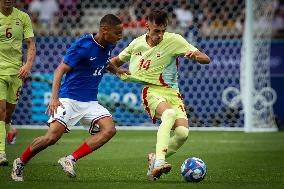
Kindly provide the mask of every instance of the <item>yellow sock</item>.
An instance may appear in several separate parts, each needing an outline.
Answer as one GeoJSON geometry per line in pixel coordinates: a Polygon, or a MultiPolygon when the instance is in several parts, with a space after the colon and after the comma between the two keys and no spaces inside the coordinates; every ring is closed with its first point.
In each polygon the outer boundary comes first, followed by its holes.
{"type": "Polygon", "coordinates": [[[6,132],[5,123],[4,121],[0,121],[0,153],[5,153],[5,146],[6,132]]]}
{"type": "Polygon", "coordinates": [[[172,109],[168,109],[164,111],[161,117],[161,124],[159,127],[157,134],[156,153],[156,160],[165,160],[165,156],[167,152],[169,143],[171,128],[172,128],[174,124],[176,119],[176,115],[175,110],[172,109]]]}
{"type": "Polygon", "coordinates": [[[183,126],[177,126],[174,131],[174,133],[172,137],[171,137],[169,142],[168,151],[166,155],[166,158],[170,157],[172,155],[177,152],[177,151],[184,143],[187,140],[188,136],[188,132],[189,132],[188,128],[187,128],[183,126]]]}

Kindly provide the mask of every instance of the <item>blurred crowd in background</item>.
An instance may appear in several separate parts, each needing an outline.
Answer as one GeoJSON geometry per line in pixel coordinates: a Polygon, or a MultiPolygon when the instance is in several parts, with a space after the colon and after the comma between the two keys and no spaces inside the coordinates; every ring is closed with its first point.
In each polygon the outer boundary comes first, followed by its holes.
{"type": "MultiPolygon", "coordinates": [[[[201,35],[206,37],[223,36],[234,38],[242,35],[244,27],[245,9],[245,0],[220,0],[216,1],[206,0],[86,0],[82,1],[78,0],[16,0],[16,7],[27,12],[31,17],[35,33],[43,35],[63,35],[76,34],[80,35],[83,33],[96,32],[98,28],[98,22],[101,16],[108,13],[113,13],[119,16],[123,22],[126,33],[137,35],[144,32],[145,22],[145,15],[153,8],[167,9],[170,19],[168,30],[183,34],[187,34],[191,31],[196,31],[201,35]]],[[[272,26],[273,38],[284,38],[284,0],[272,0],[262,8],[263,14],[261,12],[255,19],[255,27],[258,29],[265,25],[267,20],[261,16],[267,11],[274,10],[274,17],[272,21],[272,26]]]]}

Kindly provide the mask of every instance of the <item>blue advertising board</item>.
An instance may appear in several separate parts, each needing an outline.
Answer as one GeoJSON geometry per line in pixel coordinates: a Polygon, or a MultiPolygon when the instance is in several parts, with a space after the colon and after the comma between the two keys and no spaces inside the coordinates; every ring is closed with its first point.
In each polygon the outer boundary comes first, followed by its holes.
{"type": "MultiPolygon", "coordinates": [[[[45,113],[47,106],[51,96],[51,84],[54,70],[64,55],[66,50],[75,39],[71,37],[67,38],[57,37],[43,37],[37,39],[37,44],[42,48],[37,50],[37,57],[33,69],[33,73],[29,84],[25,85],[21,99],[17,107],[13,120],[14,124],[43,124],[47,121],[48,117],[45,113]],[[56,51],[49,52],[51,46],[56,47],[56,51]],[[65,44],[64,48],[62,44],[65,44]]],[[[209,118],[199,113],[202,112],[202,103],[206,97],[198,94],[194,94],[197,88],[192,87],[192,83],[196,82],[196,76],[191,70],[203,71],[206,70],[206,74],[210,74],[210,79],[206,81],[209,87],[209,93],[214,88],[219,91],[224,90],[225,84],[221,87],[214,84],[216,82],[222,82],[227,81],[229,85],[233,81],[239,83],[238,78],[234,79],[230,78],[230,74],[225,74],[227,70],[238,72],[240,63],[240,56],[235,55],[240,53],[241,45],[241,41],[237,40],[220,40],[216,41],[199,42],[200,46],[214,46],[221,47],[232,46],[235,52],[233,56],[214,56],[215,50],[208,52],[213,64],[201,66],[196,64],[188,64],[187,60],[182,59],[180,66],[181,75],[180,82],[181,91],[184,97],[184,101],[188,109],[191,108],[196,109],[196,116],[203,120],[208,121],[209,118]],[[226,64],[221,64],[218,62],[226,62],[226,64]],[[189,77],[185,80],[182,78],[189,77]],[[186,74],[189,73],[190,77],[186,74]]],[[[140,93],[143,86],[133,83],[127,83],[123,82],[113,75],[109,74],[105,74],[99,88],[98,101],[112,113],[117,125],[152,125],[152,122],[143,108],[140,93]]],[[[274,106],[276,114],[284,121],[284,113],[281,109],[282,100],[284,95],[283,85],[284,69],[284,40],[280,41],[272,41],[271,50],[270,66],[271,70],[272,85],[278,95],[278,100],[274,106]]],[[[213,96],[214,100],[208,112],[216,112],[222,105],[221,95],[208,93],[209,96],[213,96]]],[[[131,41],[123,39],[114,49],[113,54],[116,55],[131,41]]],[[[204,89],[200,88],[201,92],[204,89]]]]}

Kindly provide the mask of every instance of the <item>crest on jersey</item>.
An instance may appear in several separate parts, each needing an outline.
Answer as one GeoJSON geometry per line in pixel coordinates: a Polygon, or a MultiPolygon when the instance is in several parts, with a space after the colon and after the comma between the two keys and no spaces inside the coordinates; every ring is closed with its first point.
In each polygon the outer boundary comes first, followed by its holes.
{"type": "Polygon", "coordinates": [[[16,25],[20,25],[21,21],[18,17],[17,19],[16,17],[15,22],[16,25]]]}
{"type": "Polygon", "coordinates": [[[159,58],[161,57],[161,52],[157,52],[156,57],[159,58]]]}

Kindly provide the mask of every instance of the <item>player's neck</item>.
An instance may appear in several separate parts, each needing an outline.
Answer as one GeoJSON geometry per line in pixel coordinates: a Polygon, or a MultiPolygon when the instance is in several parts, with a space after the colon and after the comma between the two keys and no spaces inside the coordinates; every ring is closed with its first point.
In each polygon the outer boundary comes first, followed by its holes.
{"type": "Polygon", "coordinates": [[[13,9],[13,7],[9,8],[2,7],[1,6],[0,11],[3,15],[8,16],[12,13],[13,9]]]}
{"type": "Polygon", "coordinates": [[[107,43],[104,39],[103,41],[103,37],[99,34],[101,33],[97,33],[94,37],[95,41],[100,45],[103,47],[106,47],[107,45],[107,43]]]}
{"type": "Polygon", "coordinates": [[[147,44],[151,47],[157,46],[159,43],[156,44],[155,41],[154,43],[150,36],[146,35],[146,40],[147,44]]]}

